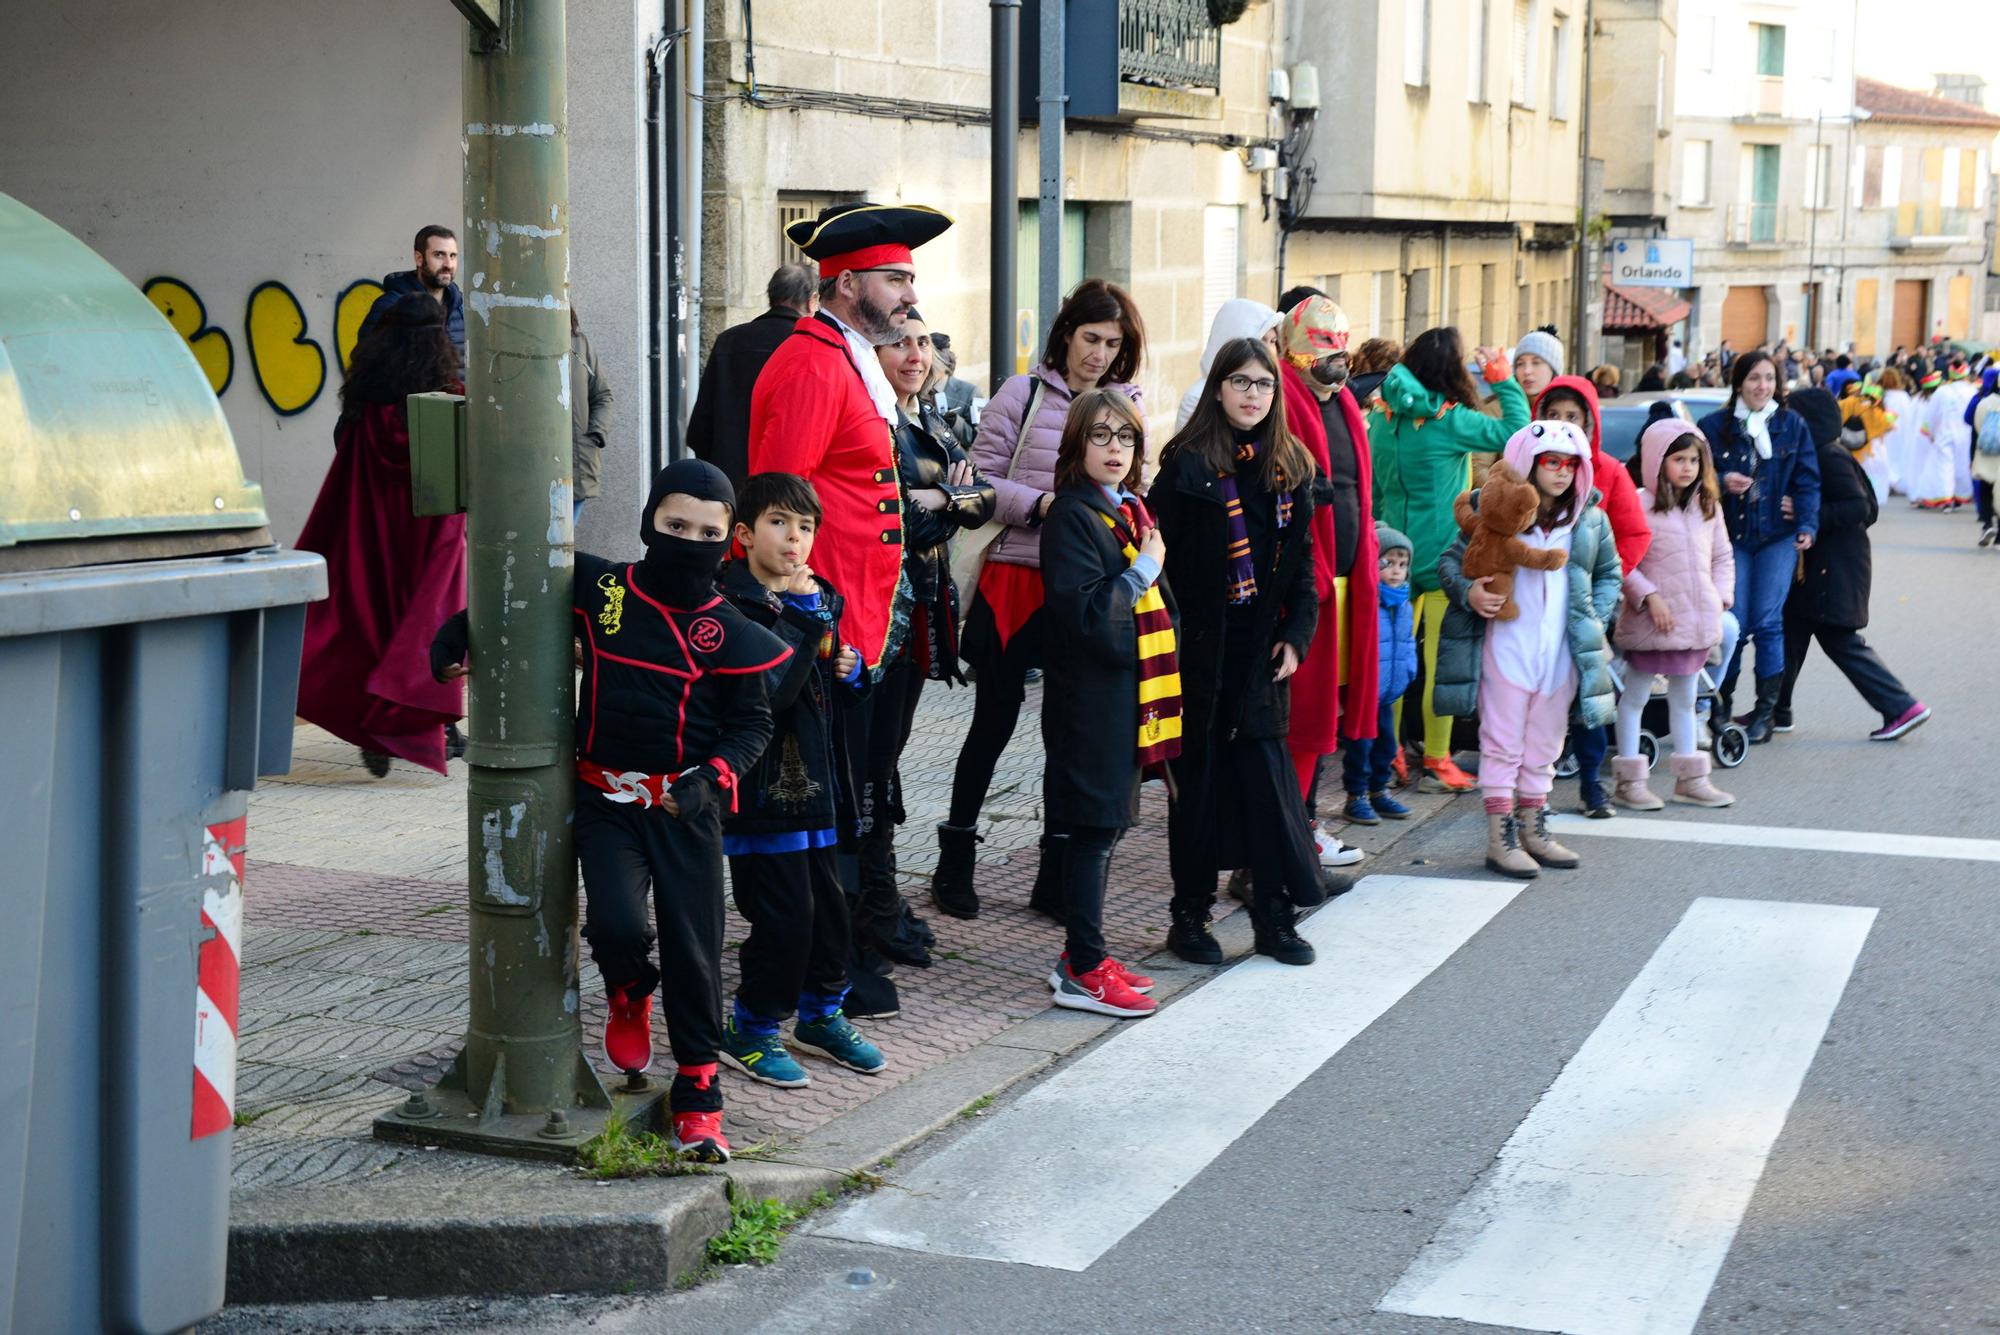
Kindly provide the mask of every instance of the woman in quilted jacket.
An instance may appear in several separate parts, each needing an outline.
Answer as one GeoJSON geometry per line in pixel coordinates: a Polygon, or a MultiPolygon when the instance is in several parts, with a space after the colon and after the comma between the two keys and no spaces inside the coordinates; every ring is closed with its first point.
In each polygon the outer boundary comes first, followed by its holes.
{"type": "Polygon", "coordinates": [[[1734,798],[1711,784],[1709,757],[1697,749],[1695,701],[1699,672],[1721,640],[1723,615],[1734,603],[1735,560],[1721,508],[1713,460],[1704,436],[1670,417],[1651,424],[1641,436],[1639,451],[1643,498],[1652,539],[1644,557],[1626,576],[1623,605],[1613,637],[1626,656],[1626,678],[1618,704],[1613,801],[1632,810],[1659,810],[1664,804],[1646,785],[1647,766],[1638,745],[1641,720],[1656,675],[1666,678],[1669,728],[1673,749],[1668,764],[1675,781],[1673,800],[1705,807],[1730,806],[1734,798]]]}
{"type": "MultiPolygon", "coordinates": [[[[975,710],[958,758],[947,819],[938,826],[939,857],[931,892],[939,911],[958,918],[976,918],[980,905],[973,878],[978,818],[999,760],[1017,725],[1029,672],[1043,667],[1044,589],[1040,565],[1041,526],[1055,494],[1055,467],[1062,433],[1074,396],[1094,387],[1112,388],[1143,408],[1136,377],[1144,352],[1144,325],[1130,295],[1110,281],[1092,278],[1079,283],[1057,313],[1041,364],[1005,383],[981,412],[971,460],[996,493],[995,521],[1001,527],[984,552],[984,564],[959,596],[966,608],[959,650],[974,675],[975,710]]],[[[1055,883],[1060,856],[1046,832],[1030,906],[1060,921],[1065,915],[1055,883]]]]}

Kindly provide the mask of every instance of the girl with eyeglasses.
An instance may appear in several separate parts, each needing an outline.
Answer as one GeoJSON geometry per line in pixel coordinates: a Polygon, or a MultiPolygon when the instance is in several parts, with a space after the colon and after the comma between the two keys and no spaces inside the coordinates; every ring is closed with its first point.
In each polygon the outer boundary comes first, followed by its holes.
{"type": "Polygon", "coordinates": [[[1182,752],[1173,765],[1169,836],[1173,891],[1169,948],[1191,963],[1219,964],[1223,954],[1208,925],[1220,871],[1249,868],[1256,951],[1288,964],[1312,963],[1315,951],[1295,930],[1295,907],[1319,904],[1325,893],[1297,778],[1286,745],[1290,712],[1290,683],[1311,645],[1318,615],[1311,526],[1315,469],[1311,455],[1288,427],[1274,354],[1259,338],[1238,338],[1218,349],[1197,407],[1165,449],[1149,500],[1166,544],[1166,573],[1181,610],[1182,752]]]}
{"type": "Polygon", "coordinates": [[[1566,552],[1566,564],[1549,571],[1522,565],[1514,570],[1514,616],[1502,616],[1510,598],[1491,589],[1492,576],[1467,581],[1462,568],[1472,526],[1477,524],[1482,492],[1464,493],[1459,537],[1438,562],[1439,581],[1451,604],[1442,621],[1433,690],[1438,713],[1479,715],[1480,763],[1478,778],[1488,818],[1487,867],[1505,876],[1533,879],[1542,867],[1575,868],[1581,859],[1549,836],[1546,819],[1554,769],[1570,722],[1573,701],[1582,727],[1603,727],[1616,713],[1606,628],[1623,588],[1620,561],[1595,482],[1591,443],[1574,424],[1553,420],[1535,422],[1514,434],[1488,475],[1487,488],[1532,482],[1539,502],[1532,523],[1518,538],[1531,549],[1566,552]]]}

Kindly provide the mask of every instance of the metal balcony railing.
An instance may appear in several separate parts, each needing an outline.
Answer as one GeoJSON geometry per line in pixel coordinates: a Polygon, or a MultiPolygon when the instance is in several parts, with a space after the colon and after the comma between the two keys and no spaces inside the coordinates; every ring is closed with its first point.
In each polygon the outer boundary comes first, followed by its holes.
{"type": "Polygon", "coordinates": [[[1206,0],[1119,0],[1119,76],[1122,81],[1161,87],[1188,87],[1220,90],[1221,31],[1211,23],[1206,0]]]}

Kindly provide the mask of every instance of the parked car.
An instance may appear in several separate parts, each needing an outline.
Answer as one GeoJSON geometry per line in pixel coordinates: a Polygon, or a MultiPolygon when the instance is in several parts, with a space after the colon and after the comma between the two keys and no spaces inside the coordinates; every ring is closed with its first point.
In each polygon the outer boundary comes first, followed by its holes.
{"type": "Polygon", "coordinates": [[[1723,405],[1729,391],[1719,388],[1691,388],[1677,391],[1635,393],[1604,402],[1601,407],[1601,431],[1603,448],[1609,456],[1621,462],[1629,461],[1636,453],[1639,436],[1656,414],[1654,405],[1664,403],[1674,416],[1687,422],[1691,430],[1696,420],[1723,405]]]}

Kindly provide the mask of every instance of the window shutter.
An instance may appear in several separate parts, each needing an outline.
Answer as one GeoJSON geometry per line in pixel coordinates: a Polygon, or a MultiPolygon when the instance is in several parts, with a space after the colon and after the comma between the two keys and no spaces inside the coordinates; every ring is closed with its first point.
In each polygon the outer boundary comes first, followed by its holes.
{"type": "Polygon", "coordinates": [[[1515,103],[1532,106],[1533,42],[1533,0],[1514,0],[1511,51],[1513,57],[1511,98],[1515,103]]]}
{"type": "Polygon", "coordinates": [[[1201,332],[1203,339],[1222,304],[1238,294],[1238,209],[1232,206],[1209,206],[1204,211],[1204,255],[1201,332]]]}

